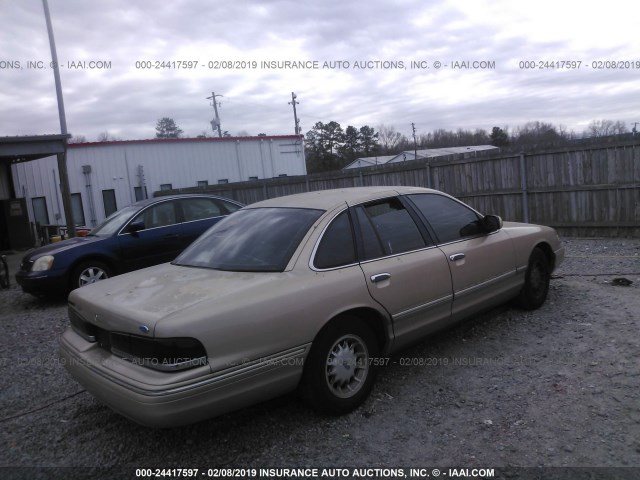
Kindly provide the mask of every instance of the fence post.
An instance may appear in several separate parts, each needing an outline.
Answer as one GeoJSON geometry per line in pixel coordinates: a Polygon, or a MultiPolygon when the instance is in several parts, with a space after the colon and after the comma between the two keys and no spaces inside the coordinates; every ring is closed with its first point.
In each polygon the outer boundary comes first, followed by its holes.
{"type": "Polygon", "coordinates": [[[426,187],[428,188],[432,188],[431,171],[430,163],[427,163],[426,166],[426,177],[427,183],[426,187]]]}
{"type": "Polygon", "coordinates": [[[526,165],[525,160],[525,156],[524,152],[520,152],[520,161],[521,183],[522,196],[523,216],[523,220],[525,223],[529,223],[529,208],[528,201],[527,180],[526,165]]]}

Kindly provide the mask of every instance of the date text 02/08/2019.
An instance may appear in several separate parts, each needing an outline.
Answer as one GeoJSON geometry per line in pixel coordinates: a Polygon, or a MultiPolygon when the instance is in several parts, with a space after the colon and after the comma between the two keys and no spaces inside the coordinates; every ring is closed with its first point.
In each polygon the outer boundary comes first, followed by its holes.
{"type": "Polygon", "coordinates": [[[640,70],[640,60],[595,60],[591,61],[573,60],[557,60],[553,61],[531,60],[524,60],[517,63],[520,70],[578,70],[582,69],[601,70],[640,70]]]}

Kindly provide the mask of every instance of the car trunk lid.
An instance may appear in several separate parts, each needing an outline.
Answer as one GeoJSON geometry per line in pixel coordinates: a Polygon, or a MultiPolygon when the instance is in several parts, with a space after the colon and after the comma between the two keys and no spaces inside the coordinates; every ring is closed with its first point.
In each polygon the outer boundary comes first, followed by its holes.
{"type": "Polygon", "coordinates": [[[173,321],[194,306],[202,302],[217,303],[232,295],[236,295],[239,289],[246,290],[273,281],[272,274],[245,272],[230,272],[199,268],[162,264],[106,280],[74,290],[69,297],[70,308],[88,322],[102,329],[110,331],[152,336],[158,323],[165,318],[173,321]]]}

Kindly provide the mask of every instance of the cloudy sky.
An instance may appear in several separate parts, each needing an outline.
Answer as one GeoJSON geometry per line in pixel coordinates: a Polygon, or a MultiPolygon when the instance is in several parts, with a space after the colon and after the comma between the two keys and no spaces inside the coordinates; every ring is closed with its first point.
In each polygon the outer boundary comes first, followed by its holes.
{"type": "MultiPolygon", "coordinates": [[[[238,0],[223,2],[176,0],[169,2],[145,0],[49,0],[61,75],[69,133],[93,140],[104,131],[123,139],[153,138],[157,119],[171,116],[189,137],[212,132],[213,107],[207,98],[214,90],[218,97],[222,129],[234,134],[290,134],[294,132],[291,92],[296,92],[298,116],[304,133],[317,122],[338,121],[343,127],[384,124],[410,135],[412,121],[419,135],[437,129],[515,127],[529,121],[546,121],[581,133],[592,119],[623,120],[629,129],[640,120],[640,36],[637,32],[640,3],[627,1],[581,2],[570,0],[539,0],[532,2],[501,0],[444,0],[346,1],[238,0]]],[[[41,0],[0,0],[0,136],[60,133],[51,57],[41,0]]]]}

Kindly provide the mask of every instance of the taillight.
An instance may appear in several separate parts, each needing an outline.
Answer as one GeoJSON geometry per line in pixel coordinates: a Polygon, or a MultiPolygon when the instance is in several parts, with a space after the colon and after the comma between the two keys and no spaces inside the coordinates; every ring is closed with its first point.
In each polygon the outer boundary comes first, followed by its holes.
{"type": "Polygon", "coordinates": [[[111,352],[132,362],[146,367],[161,371],[179,371],[207,364],[207,354],[202,344],[196,339],[187,337],[169,338],[148,338],[122,333],[110,333],[110,348],[111,352]]]}
{"type": "Polygon", "coordinates": [[[125,333],[108,331],[84,320],[71,306],[69,312],[70,323],[74,331],[88,341],[94,343],[120,357],[140,365],[157,370],[166,372],[183,370],[208,364],[206,349],[198,340],[188,337],[164,338],[151,338],[125,333]]]}

